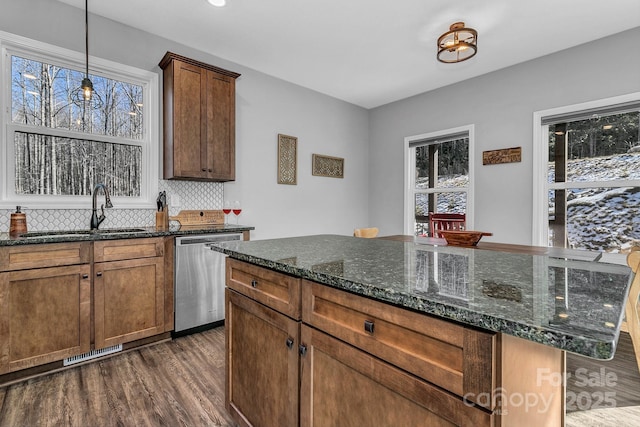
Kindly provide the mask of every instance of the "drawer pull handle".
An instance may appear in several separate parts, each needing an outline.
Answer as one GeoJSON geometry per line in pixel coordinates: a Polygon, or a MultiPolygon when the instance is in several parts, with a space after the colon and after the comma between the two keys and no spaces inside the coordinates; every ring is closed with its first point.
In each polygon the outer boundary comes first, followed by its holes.
{"type": "Polygon", "coordinates": [[[89,277],[89,275],[87,274],[83,274],[82,277],[84,279],[88,279],[89,277]]]}
{"type": "Polygon", "coordinates": [[[102,277],[103,272],[102,274],[102,272],[97,272],[96,275],[98,277],[102,277]]]}
{"type": "Polygon", "coordinates": [[[253,279],[251,282],[251,286],[254,288],[256,288],[258,284],[257,280],[253,279]]]}
{"type": "Polygon", "coordinates": [[[364,330],[369,333],[372,334],[374,333],[374,322],[369,320],[365,320],[364,323],[364,330]]]}
{"type": "Polygon", "coordinates": [[[304,356],[306,354],[307,350],[307,349],[306,345],[302,344],[299,347],[299,351],[300,355],[304,356]]]}
{"type": "Polygon", "coordinates": [[[286,341],[286,345],[288,349],[292,349],[293,347],[294,342],[292,338],[288,337],[286,341]]]}

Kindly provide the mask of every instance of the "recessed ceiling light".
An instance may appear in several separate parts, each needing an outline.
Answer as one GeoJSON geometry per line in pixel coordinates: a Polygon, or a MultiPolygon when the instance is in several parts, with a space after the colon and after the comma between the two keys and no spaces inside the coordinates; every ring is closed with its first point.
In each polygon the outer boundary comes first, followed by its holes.
{"type": "Polygon", "coordinates": [[[206,0],[212,5],[218,7],[224,7],[226,4],[226,0],[206,0]]]}

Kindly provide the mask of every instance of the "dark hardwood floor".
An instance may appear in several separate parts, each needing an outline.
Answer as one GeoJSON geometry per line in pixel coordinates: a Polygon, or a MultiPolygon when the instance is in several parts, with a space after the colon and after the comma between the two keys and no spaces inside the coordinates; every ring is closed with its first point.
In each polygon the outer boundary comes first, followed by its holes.
{"type": "MultiPolygon", "coordinates": [[[[0,426],[124,426],[234,426],[233,422],[224,407],[224,327],[211,330],[143,348],[48,375],[0,388],[0,426]]],[[[604,413],[596,411],[568,411],[567,426],[640,426],[640,379],[629,335],[622,333],[614,360],[602,362],[571,354],[567,354],[567,392],[568,400],[575,396],[575,409],[588,403],[595,403],[601,393],[611,393],[618,409],[606,409],[604,413]],[[603,381],[584,384],[587,378],[603,381]]]]}
{"type": "MultiPolygon", "coordinates": [[[[618,407],[640,406],[640,375],[636,361],[632,343],[628,333],[621,332],[617,348],[613,359],[609,361],[601,361],[567,353],[566,365],[567,377],[567,413],[579,410],[593,409],[597,406],[608,407],[613,403],[618,407]],[[603,401],[604,397],[608,401],[603,401]]],[[[635,425],[640,427],[640,419],[638,419],[635,425]]]]}
{"type": "Polygon", "coordinates": [[[42,377],[0,388],[0,426],[222,426],[234,425],[224,407],[224,328],[217,328],[206,332],[179,338],[172,341],[147,347],[42,377]]]}

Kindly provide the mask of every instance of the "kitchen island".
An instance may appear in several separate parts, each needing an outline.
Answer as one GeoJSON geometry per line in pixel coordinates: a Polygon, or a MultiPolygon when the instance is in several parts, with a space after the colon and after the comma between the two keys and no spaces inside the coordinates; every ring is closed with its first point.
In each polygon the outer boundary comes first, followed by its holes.
{"type": "MultiPolygon", "coordinates": [[[[290,414],[291,425],[322,425],[322,420],[345,416],[340,403],[353,407],[337,387],[321,380],[340,367],[348,366],[374,381],[366,387],[383,384],[382,390],[392,389],[385,379],[393,378],[390,383],[404,385],[384,399],[367,402],[374,405],[399,407],[398,399],[460,426],[471,422],[489,425],[562,425],[564,416],[564,351],[606,360],[613,356],[621,325],[625,301],[633,274],[626,266],[517,253],[329,235],[292,238],[219,244],[212,248],[230,256],[227,275],[227,313],[254,310],[247,300],[258,302],[259,310],[273,309],[300,324],[300,338],[292,324],[287,326],[290,338],[305,349],[300,351],[299,417],[290,414]],[[263,272],[299,280],[300,292],[260,294],[263,272]],[[328,390],[340,397],[330,404],[317,397],[328,390]],[[392,342],[395,336],[403,336],[408,344],[392,342]],[[327,363],[330,354],[341,361],[337,364],[327,363]],[[426,391],[410,393],[425,384],[431,387],[426,391]],[[358,368],[344,355],[353,353],[358,368]],[[289,307],[301,306],[300,315],[289,307]],[[457,407],[452,395],[463,404],[457,407]],[[326,349],[339,347],[335,354],[326,349]],[[286,307],[276,304],[286,299],[286,307]],[[418,400],[428,394],[427,402],[418,400]],[[475,412],[465,412],[470,406],[475,412]]],[[[233,380],[235,366],[228,369],[228,406],[250,425],[252,419],[233,400],[242,386],[233,380]]],[[[234,332],[241,332],[242,325],[228,318],[228,364],[242,364],[235,350],[244,344],[234,338],[234,332]]],[[[334,382],[357,380],[343,371],[334,382]]],[[[279,278],[270,276],[267,283],[275,284],[279,278]]],[[[287,289],[295,289],[295,283],[289,283],[287,289]]]]}

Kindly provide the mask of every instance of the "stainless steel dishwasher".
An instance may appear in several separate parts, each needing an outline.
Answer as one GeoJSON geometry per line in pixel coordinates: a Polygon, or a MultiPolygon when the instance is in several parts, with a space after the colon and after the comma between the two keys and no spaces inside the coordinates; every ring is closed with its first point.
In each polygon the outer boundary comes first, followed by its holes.
{"type": "Polygon", "coordinates": [[[243,235],[239,233],[192,235],[175,238],[175,335],[183,335],[204,330],[222,324],[224,319],[225,255],[210,249],[207,244],[219,242],[243,240],[243,235]]]}

